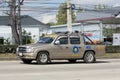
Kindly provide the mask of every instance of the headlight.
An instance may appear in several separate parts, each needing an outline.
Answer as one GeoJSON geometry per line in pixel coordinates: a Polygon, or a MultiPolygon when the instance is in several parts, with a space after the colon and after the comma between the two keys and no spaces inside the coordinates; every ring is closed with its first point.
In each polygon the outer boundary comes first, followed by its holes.
{"type": "Polygon", "coordinates": [[[33,48],[31,47],[27,48],[26,47],[26,52],[32,52],[33,48]]]}
{"type": "Polygon", "coordinates": [[[18,46],[16,49],[17,53],[19,50],[18,46]]]}
{"type": "Polygon", "coordinates": [[[28,52],[29,53],[33,51],[33,47],[27,46],[23,47],[19,47],[15,50],[18,52],[28,52]]]}

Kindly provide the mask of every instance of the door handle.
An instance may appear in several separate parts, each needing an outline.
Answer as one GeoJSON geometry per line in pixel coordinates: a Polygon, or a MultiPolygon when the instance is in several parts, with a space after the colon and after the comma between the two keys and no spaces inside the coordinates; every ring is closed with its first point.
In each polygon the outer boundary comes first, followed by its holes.
{"type": "Polygon", "coordinates": [[[65,47],[68,48],[70,47],[65,47]]]}
{"type": "Polygon", "coordinates": [[[82,47],[77,47],[80,48],[82,47]]]}

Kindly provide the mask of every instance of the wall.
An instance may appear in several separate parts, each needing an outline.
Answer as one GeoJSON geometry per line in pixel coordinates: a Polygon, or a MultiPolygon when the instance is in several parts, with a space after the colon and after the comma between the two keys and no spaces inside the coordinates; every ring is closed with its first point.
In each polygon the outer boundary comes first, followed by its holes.
{"type": "Polygon", "coordinates": [[[12,45],[12,36],[11,27],[9,26],[0,26],[0,37],[3,37],[5,39],[9,38],[9,41],[12,45]]]}
{"type": "MultiPolygon", "coordinates": [[[[82,32],[82,26],[84,26],[83,31],[84,29],[84,33],[90,33],[94,36],[90,36],[90,38],[92,38],[94,40],[100,40],[100,25],[98,24],[85,24],[83,25],[79,24],[77,25],[73,25],[72,30],[73,28],[73,32],[77,30],[78,31],[82,32]]],[[[56,32],[63,32],[67,31],[67,27],[65,25],[63,26],[55,26],[57,27],[52,26],[50,29],[51,31],[56,32]]]]}
{"type": "Polygon", "coordinates": [[[33,39],[36,43],[39,39],[39,28],[35,28],[37,27],[33,28],[32,27],[30,28],[23,28],[27,33],[31,33],[32,40],[33,39]]]}
{"type": "MultiPolygon", "coordinates": [[[[24,30],[26,30],[28,34],[30,31],[32,39],[36,42],[39,40],[39,37],[41,33],[44,33],[48,31],[49,30],[45,27],[44,29],[44,26],[34,25],[36,26],[32,25],[34,26],[29,26],[27,25],[25,26],[26,25],[22,26],[24,30]],[[39,29],[39,27],[40,27],[40,28],[39,29]],[[42,27],[43,27],[43,28],[42,29],[42,27]]],[[[14,39],[13,41],[12,36],[11,27],[9,26],[0,26],[0,37],[4,37],[4,39],[10,38],[9,39],[10,44],[14,44],[14,39]]]]}
{"type": "Polygon", "coordinates": [[[39,38],[42,34],[46,34],[48,32],[49,28],[47,26],[43,25],[39,26],[40,25],[27,26],[24,25],[23,29],[27,31],[28,34],[30,31],[31,35],[31,36],[35,43],[36,42],[39,40],[39,38]]]}

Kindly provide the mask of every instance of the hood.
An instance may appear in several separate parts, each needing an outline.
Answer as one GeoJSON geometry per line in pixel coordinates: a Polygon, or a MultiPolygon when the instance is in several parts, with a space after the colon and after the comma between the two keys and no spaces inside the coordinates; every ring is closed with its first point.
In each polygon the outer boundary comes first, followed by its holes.
{"type": "Polygon", "coordinates": [[[34,48],[43,46],[47,46],[51,44],[46,44],[34,43],[36,44],[31,44],[21,45],[18,47],[30,47],[34,48]]]}

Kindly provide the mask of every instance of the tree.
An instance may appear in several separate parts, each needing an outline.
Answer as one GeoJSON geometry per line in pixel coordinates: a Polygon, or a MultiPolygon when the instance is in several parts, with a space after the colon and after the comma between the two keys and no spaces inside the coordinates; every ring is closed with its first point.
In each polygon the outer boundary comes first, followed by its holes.
{"type": "Polygon", "coordinates": [[[22,36],[22,44],[30,44],[32,39],[31,37],[31,33],[26,31],[26,30],[23,29],[22,36]]]}
{"type": "Polygon", "coordinates": [[[10,14],[9,14],[11,21],[12,34],[16,44],[21,44],[22,43],[21,40],[21,34],[23,34],[19,32],[23,32],[21,30],[20,22],[21,24],[20,20],[20,5],[22,5],[24,1],[25,0],[18,0],[18,5],[16,0],[10,0],[9,4],[10,8],[10,14]],[[19,12],[19,15],[16,14],[18,14],[19,12]]]}
{"type": "MultiPolygon", "coordinates": [[[[120,33],[120,28],[119,27],[113,28],[105,28],[104,26],[103,31],[103,35],[108,38],[112,38],[114,33],[120,33]]],[[[115,27],[115,26],[114,25],[114,27],[115,27]]]]}
{"type": "MultiPolygon", "coordinates": [[[[58,13],[56,16],[57,20],[57,24],[59,25],[63,24],[67,24],[67,3],[62,3],[59,8],[58,13]]],[[[72,9],[72,22],[75,22],[76,17],[74,11],[72,9]]]]}
{"type": "Polygon", "coordinates": [[[21,18],[20,14],[21,10],[21,5],[23,4],[24,0],[0,0],[0,4],[5,3],[3,4],[7,4],[6,7],[10,8],[10,11],[6,10],[8,11],[4,12],[6,14],[10,17],[10,24],[12,31],[12,35],[16,44],[21,44],[22,42],[22,37],[21,33],[22,35],[21,22],[21,18]]]}
{"type": "Polygon", "coordinates": [[[52,22],[47,23],[48,26],[53,26],[57,24],[53,22],[52,22]]]}

